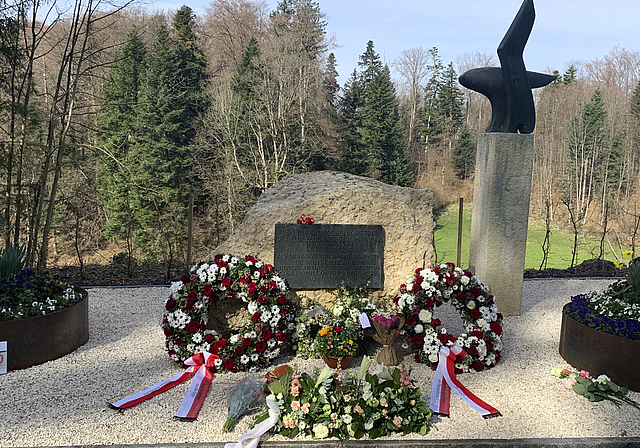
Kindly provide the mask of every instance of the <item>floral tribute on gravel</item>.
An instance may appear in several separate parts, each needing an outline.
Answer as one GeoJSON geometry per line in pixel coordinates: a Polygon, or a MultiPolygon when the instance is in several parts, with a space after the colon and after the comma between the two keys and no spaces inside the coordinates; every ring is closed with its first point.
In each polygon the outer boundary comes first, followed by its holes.
{"type": "Polygon", "coordinates": [[[417,269],[400,288],[400,294],[393,299],[405,315],[405,343],[414,348],[416,361],[428,363],[434,371],[438,363],[438,353],[443,345],[451,346],[456,341],[468,355],[459,357],[455,361],[455,373],[486,370],[500,361],[502,346],[502,316],[498,311],[493,296],[489,294],[486,287],[469,271],[465,271],[451,263],[446,263],[433,268],[417,269]],[[440,306],[447,301],[461,314],[465,332],[457,337],[449,334],[440,320],[434,317],[434,309],[440,306]]]}
{"type": "Polygon", "coordinates": [[[286,295],[287,288],[284,280],[278,276],[272,265],[265,264],[251,256],[216,255],[212,262],[200,262],[191,268],[190,275],[184,275],[170,286],[171,294],[165,303],[162,325],[166,338],[166,347],[171,358],[178,362],[183,362],[193,355],[207,350],[221,358],[216,361],[215,371],[253,371],[268,366],[271,360],[278,356],[283,345],[289,344],[296,327],[296,307],[286,295]],[[226,337],[206,328],[209,305],[221,300],[239,300],[247,304],[247,322],[239,332],[226,337]]]}

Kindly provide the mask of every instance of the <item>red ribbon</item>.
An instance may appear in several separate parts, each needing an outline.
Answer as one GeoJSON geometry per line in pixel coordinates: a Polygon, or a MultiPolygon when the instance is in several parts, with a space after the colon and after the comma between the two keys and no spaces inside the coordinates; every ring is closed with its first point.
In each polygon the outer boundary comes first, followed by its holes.
{"type": "Polygon", "coordinates": [[[467,389],[456,379],[454,362],[458,355],[464,356],[468,354],[455,342],[451,348],[443,346],[439,353],[439,361],[434,378],[431,392],[430,409],[436,413],[445,416],[449,416],[450,406],[450,394],[451,389],[466,402],[470,407],[478,412],[485,418],[489,418],[501,416],[500,412],[474,395],[467,389]]]}
{"type": "Polygon", "coordinates": [[[177,418],[193,419],[197,418],[214,376],[211,370],[214,366],[215,360],[220,358],[218,356],[208,352],[202,352],[187,359],[184,364],[188,366],[184,371],[179,373],[170,379],[162,381],[140,392],[131,395],[111,404],[112,408],[125,409],[160,394],[189,379],[196,372],[193,380],[187,393],[176,415],[177,418]]]}

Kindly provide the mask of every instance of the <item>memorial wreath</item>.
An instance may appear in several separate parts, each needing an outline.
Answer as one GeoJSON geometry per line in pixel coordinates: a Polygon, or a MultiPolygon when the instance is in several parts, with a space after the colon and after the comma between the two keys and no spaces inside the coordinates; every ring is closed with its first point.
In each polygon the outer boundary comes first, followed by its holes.
{"type": "Polygon", "coordinates": [[[442,346],[451,346],[456,342],[467,353],[463,356],[458,356],[455,361],[455,373],[484,370],[493,366],[500,360],[500,352],[502,348],[502,315],[497,312],[497,307],[487,289],[471,272],[465,271],[451,263],[441,264],[434,268],[417,269],[400,288],[400,294],[394,297],[394,301],[401,309],[405,317],[405,342],[414,348],[416,361],[430,364],[434,370],[439,360],[438,355],[442,346]],[[459,313],[462,319],[465,332],[457,337],[447,332],[441,321],[434,316],[434,309],[449,301],[459,313]]]}
{"type": "Polygon", "coordinates": [[[281,346],[291,341],[291,336],[296,327],[296,307],[286,295],[287,287],[284,280],[278,276],[272,265],[265,264],[251,256],[216,255],[212,262],[200,262],[191,268],[190,273],[171,285],[171,293],[165,304],[162,322],[162,327],[166,337],[166,347],[171,358],[178,362],[182,362],[196,354],[207,351],[219,356],[215,361],[214,371],[252,371],[266,366],[279,355],[281,346]],[[224,300],[238,300],[247,304],[247,322],[235,333],[225,336],[207,328],[209,305],[224,300]]]}

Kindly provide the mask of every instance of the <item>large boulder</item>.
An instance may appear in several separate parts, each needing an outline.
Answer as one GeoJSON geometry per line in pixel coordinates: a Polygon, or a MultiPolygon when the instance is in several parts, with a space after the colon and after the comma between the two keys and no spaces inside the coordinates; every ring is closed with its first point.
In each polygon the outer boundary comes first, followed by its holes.
{"type": "Polygon", "coordinates": [[[432,213],[433,195],[432,190],[408,188],[390,185],[368,178],[335,171],[320,171],[288,176],[263,193],[256,205],[249,210],[243,222],[227,240],[215,249],[215,253],[251,254],[267,263],[273,263],[275,223],[295,223],[302,213],[313,218],[317,224],[366,224],[383,226],[385,233],[383,280],[383,293],[391,295],[396,294],[399,287],[413,270],[429,263],[432,253],[433,217],[432,213]]]}

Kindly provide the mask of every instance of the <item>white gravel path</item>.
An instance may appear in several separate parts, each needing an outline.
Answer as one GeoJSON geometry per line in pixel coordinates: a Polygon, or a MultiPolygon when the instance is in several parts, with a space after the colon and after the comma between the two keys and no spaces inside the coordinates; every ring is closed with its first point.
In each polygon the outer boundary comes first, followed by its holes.
{"type": "MultiPolygon", "coordinates": [[[[107,404],[174,375],[180,369],[164,352],[164,336],[159,325],[162,308],[168,289],[164,287],[145,288],[89,289],[91,340],[75,352],[57,360],[0,376],[0,447],[17,447],[119,444],[184,443],[234,441],[250,427],[253,417],[243,418],[232,433],[225,434],[220,431],[226,416],[226,393],[235,382],[247,374],[218,374],[196,422],[184,422],[173,419],[188,387],[188,382],[123,412],[110,409],[107,404]]],[[[607,402],[593,404],[565,388],[549,373],[552,366],[569,367],[558,353],[562,306],[575,294],[604,288],[611,280],[554,279],[525,281],[522,316],[505,318],[503,359],[499,365],[484,373],[459,375],[461,382],[482,399],[501,411],[503,417],[485,420],[467,406],[454,394],[451,400],[451,418],[439,420],[425,439],[484,439],[610,437],[640,437],[640,411],[628,406],[619,409],[607,402]]],[[[412,368],[427,401],[433,374],[429,368],[414,363],[410,354],[405,355],[406,365],[412,368]]],[[[281,362],[294,363],[306,370],[322,366],[322,361],[285,358],[281,362]]],[[[640,402],[640,393],[630,393],[631,398],[640,402]]],[[[287,440],[278,436],[268,436],[263,439],[287,440]]],[[[414,434],[404,439],[420,439],[414,434]]]]}

